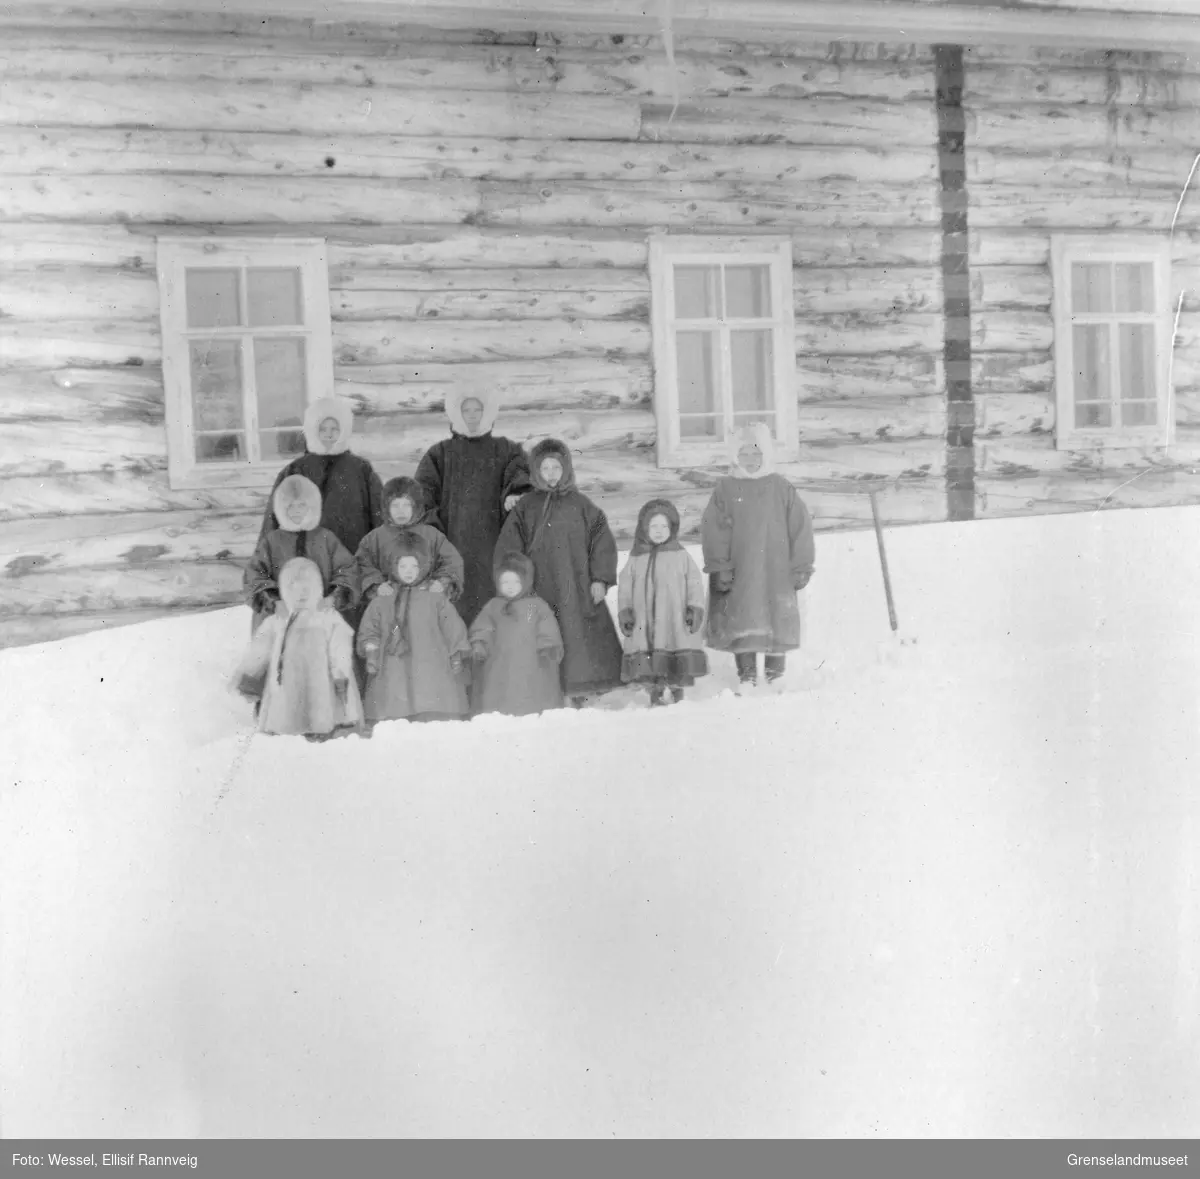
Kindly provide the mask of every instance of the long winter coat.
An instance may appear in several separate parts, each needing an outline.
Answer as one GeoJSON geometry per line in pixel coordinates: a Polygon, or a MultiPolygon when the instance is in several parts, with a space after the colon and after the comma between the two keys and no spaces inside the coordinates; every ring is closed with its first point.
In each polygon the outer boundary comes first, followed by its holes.
{"type": "Polygon", "coordinates": [[[705,609],[705,588],[703,576],[688,552],[678,542],[679,516],[669,500],[646,503],[639,516],[634,547],[618,579],[618,618],[631,611],[634,625],[632,633],[624,637],[623,677],[626,681],[663,679],[683,684],[708,671],[701,631],[689,629],[686,619],[689,606],[701,620],[705,609]],[[646,527],[653,515],[663,515],[672,527],[668,541],[654,546],[646,535],[646,527]]]}
{"type": "Polygon", "coordinates": [[[526,455],[519,443],[491,434],[498,404],[494,395],[451,393],[446,407],[453,435],[430,448],[421,460],[415,473],[433,517],[429,522],[440,528],[462,556],[464,567],[464,589],[456,606],[469,624],[492,595],[492,565],[495,546],[505,519],[504,501],[510,496],[523,494],[531,488],[526,455]],[[461,415],[461,402],[471,396],[482,402],[485,412],[477,434],[470,435],[461,415]]]}
{"type": "Polygon", "coordinates": [[[701,530],[705,572],[713,577],[706,632],[709,647],[735,653],[761,652],[780,654],[799,647],[801,640],[797,590],[814,568],[814,544],[811,517],[797,492],[782,476],[773,472],[768,434],[759,431],[764,458],[762,470],[752,475],[737,467],[717,484],[702,517],[701,530]],[[719,576],[732,574],[732,586],[726,593],[718,590],[719,576]]]}
{"type": "Polygon", "coordinates": [[[316,564],[321,573],[324,594],[335,596],[335,606],[352,627],[357,620],[353,612],[358,598],[357,581],[354,557],[331,531],[319,525],[321,503],[316,487],[302,476],[291,476],[279,483],[273,498],[276,516],[281,522],[280,527],[262,536],[245,569],[243,581],[248,603],[253,611],[252,630],[256,631],[263,621],[275,612],[280,597],[279,575],[286,561],[298,557],[306,557],[316,564]],[[303,503],[306,515],[298,524],[293,523],[287,515],[286,506],[289,501],[303,503]]]}
{"type": "MultiPolygon", "coordinates": [[[[351,407],[343,398],[317,400],[307,408],[304,421],[306,452],[286,465],[276,479],[275,488],[289,475],[298,474],[310,479],[318,488],[322,502],[320,525],[330,530],[351,553],[355,552],[364,536],[382,523],[382,485],[370,462],[348,451],[353,421],[351,407]],[[318,436],[319,423],[329,417],[338,419],[342,434],[332,448],[326,448],[318,436]]],[[[275,513],[273,493],[265,512],[260,538],[281,525],[275,513]]]]}
{"type": "Polygon", "coordinates": [[[465,625],[446,595],[429,589],[429,565],[426,557],[420,582],[410,587],[394,582],[395,596],[375,598],[366,609],[357,637],[357,649],[367,664],[368,675],[364,706],[368,721],[412,718],[450,718],[466,716],[469,712],[466,685],[467,672],[456,672],[451,665],[453,655],[465,662],[471,653],[465,625]]]}
{"type": "Polygon", "coordinates": [[[308,609],[288,614],[286,620],[276,614],[266,618],[254,636],[235,673],[235,686],[246,695],[261,700],[257,726],[261,732],[276,734],[324,734],[344,726],[358,726],[363,720],[362,704],[352,665],[353,631],[334,610],[308,609]],[[345,702],[339,701],[336,688],[339,683],[345,685],[345,702]]]}
{"type": "Polygon", "coordinates": [[[561,707],[563,698],[558,669],[563,656],[562,636],[553,612],[546,602],[529,591],[533,583],[533,565],[527,558],[519,555],[514,562],[501,562],[501,573],[508,568],[522,576],[523,594],[512,600],[497,595],[485,604],[469,630],[471,648],[482,647],[486,652],[484,660],[476,659],[472,689],[473,710],[478,713],[496,712],[514,716],[530,715],[561,707]]]}
{"type": "Polygon", "coordinates": [[[621,644],[607,603],[593,604],[590,585],[597,581],[607,588],[616,583],[617,549],[604,512],[575,488],[570,452],[561,442],[551,439],[536,446],[529,460],[534,490],[524,496],[508,517],[495,548],[498,557],[509,551],[519,551],[532,558],[536,569],[534,592],[552,607],[561,631],[565,650],[560,680],[567,696],[608,690],[621,684],[621,644]],[[564,473],[557,488],[546,487],[538,470],[542,460],[550,454],[560,459],[564,473]]]}
{"type": "Polygon", "coordinates": [[[431,522],[432,515],[424,506],[422,488],[412,479],[402,477],[389,481],[384,490],[384,515],[389,521],[367,535],[360,544],[355,556],[360,593],[367,599],[373,598],[379,587],[395,575],[396,559],[415,541],[425,547],[430,564],[430,578],[442,582],[451,601],[457,600],[463,587],[463,560],[456,548],[431,522]],[[390,501],[405,496],[413,503],[414,510],[411,522],[403,526],[392,523],[387,514],[390,501]]]}

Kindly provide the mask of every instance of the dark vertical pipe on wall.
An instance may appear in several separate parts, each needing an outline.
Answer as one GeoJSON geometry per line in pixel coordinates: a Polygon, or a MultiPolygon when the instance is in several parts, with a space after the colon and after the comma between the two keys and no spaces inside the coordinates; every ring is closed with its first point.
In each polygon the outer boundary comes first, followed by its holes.
{"type": "Polygon", "coordinates": [[[971,330],[968,205],[963,98],[964,67],[962,46],[935,45],[936,98],[942,231],[942,263],[944,310],[944,361],[947,399],[946,472],[947,507],[949,520],[967,520],[975,517],[975,461],[974,444],[975,412],[971,375],[971,330]]]}

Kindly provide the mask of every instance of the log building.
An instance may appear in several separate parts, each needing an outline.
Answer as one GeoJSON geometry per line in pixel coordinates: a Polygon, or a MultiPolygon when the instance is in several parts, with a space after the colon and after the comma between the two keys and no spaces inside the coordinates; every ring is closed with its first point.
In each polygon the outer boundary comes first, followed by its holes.
{"type": "Polygon", "coordinates": [[[106,1],[84,8],[0,4],[0,646],[236,601],[271,479],[298,445],[304,401],[336,392],[356,405],[355,449],[387,476],[412,472],[423,450],[448,432],[440,409],[449,388],[500,388],[506,404],[496,430],[525,442],[556,434],[572,445],[581,482],[626,539],[647,496],[671,495],[693,537],[729,425],[767,419],[820,529],[857,528],[870,520],[869,489],[891,524],[1200,501],[1200,192],[1200,27],[1189,0],[1054,0],[985,6],[946,0],[710,0],[502,3],[437,0],[257,0],[233,16],[216,0],[134,7],[106,1]]]}

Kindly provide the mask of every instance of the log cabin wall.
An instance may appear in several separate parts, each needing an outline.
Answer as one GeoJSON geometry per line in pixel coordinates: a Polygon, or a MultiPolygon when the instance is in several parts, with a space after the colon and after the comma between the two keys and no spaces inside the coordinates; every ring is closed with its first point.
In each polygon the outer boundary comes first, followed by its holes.
{"type": "Polygon", "coordinates": [[[0,29],[0,144],[7,170],[0,198],[0,646],[240,599],[241,563],[252,549],[265,497],[263,490],[177,491],[167,483],[155,238],[159,234],[313,235],[328,239],[336,388],[358,407],[355,448],[387,475],[411,472],[424,448],[447,433],[440,406],[450,387],[499,386],[508,400],[497,430],[524,441],[556,433],[577,448],[581,486],[607,510],[619,538],[628,538],[644,498],[671,494],[693,537],[714,472],[660,470],[655,464],[646,236],[654,230],[790,233],[794,254],[802,462],[788,468],[824,529],[855,526],[869,519],[868,486],[893,522],[945,519],[945,415],[933,50],[908,46],[680,41],[673,71],[657,38],[470,33],[150,12],[6,11],[0,29]]]}
{"type": "Polygon", "coordinates": [[[1200,142],[1200,58],[1166,54],[993,47],[965,51],[966,168],[970,228],[972,388],[976,409],[975,447],[977,515],[998,516],[1113,507],[1140,507],[1200,502],[1200,210],[1199,173],[1179,206],[1200,142]],[[1168,234],[1178,205],[1172,244],[1172,314],[1184,296],[1174,344],[1173,371],[1176,441],[1167,449],[1130,447],[1099,451],[1057,450],[1050,252],[1052,232],[1101,231],[1168,234]]]}

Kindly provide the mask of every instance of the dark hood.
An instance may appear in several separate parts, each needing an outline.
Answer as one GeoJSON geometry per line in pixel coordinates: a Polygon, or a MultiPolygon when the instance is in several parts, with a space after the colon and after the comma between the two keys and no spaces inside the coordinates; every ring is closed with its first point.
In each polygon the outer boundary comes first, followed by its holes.
{"type": "Polygon", "coordinates": [[[664,551],[682,548],[678,539],[680,527],[680,517],[675,505],[666,499],[656,499],[646,503],[640,510],[636,527],[631,556],[636,556],[656,549],[664,551]],[[649,521],[656,515],[663,515],[670,525],[670,534],[668,540],[657,546],[650,541],[647,532],[649,521]]]}
{"type": "Polygon", "coordinates": [[[424,492],[420,484],[413,478],[402,476],[390,480],[383,486],[383,518],[385,523],[394,527],[410,528],[418,524],[426,523],[430,513],[426,505],[424,492]],[[390,503],[397,498],[407,498],[413,503],[414,511],[412,520],[405,526],[396,526],[390,517],[390,503]]]}
{"type": "Polygon", "coordinates": [[[575,478],[571,453],[565,442],[557,439],[545,439],[534,446],[529,458],[530,478],[535,490],[547,492],[565,492],[575,489],[575,478]],[[545,458],[551,456],[558,458],[563,468],[563,477],[555,488],[550,488],[543,481],[540,472],[540,465],[545,458]]]}
{"type": "Polygon", "coordinates": [[[527,555],[517,551],[510,551],[505,554],[495,569],[495,578],[498,594],[499,590],[499,581],[502,574],[508,572],[516,573],[521,579],[522,591],[517,600],[532,594],[535,576],[535,564],[527,555]]]}
{"type": "Polygon", "coordinates": [[[423,584],[429,579],[433,564],[433,554],[432,547],[428,540],[418,533],[412,532],[405,529],[397,541],[391,567],[388,571],[389,580],[398,588],[415,588],[423,584]],[[418,562],[419,572],[418,580],[409,587],[400,582],[396,572],[396,566],[400,559],[408,556],[415,556],[418,562]]]}

